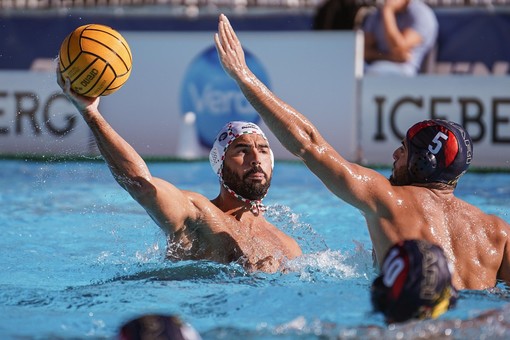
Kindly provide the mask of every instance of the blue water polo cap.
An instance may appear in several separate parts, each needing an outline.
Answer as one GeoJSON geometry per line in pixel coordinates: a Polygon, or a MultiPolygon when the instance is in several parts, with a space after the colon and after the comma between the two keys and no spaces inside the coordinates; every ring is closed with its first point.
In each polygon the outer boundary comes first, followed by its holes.
{"type": "Polygon", "coordinates": [[[371,289],[372,304],[376,312],[383,312],[388,323],[403,322],[412,319],[436,318],[455,305],[458,294],[452,283],[452,276],[449,265],[442,248],[423,240],[407,240],[398,243],[390,248],[384,260],[381,270],[381,275],[374,280],[371,289]]]}
{"type": "Polygon", "coordinates": [[[423,183],[438,182],[450,184],[455,184],[458,180],[467,170],[472,160],[473,154],[472,140],[466,130],[459,124],[445,120],[435,119],[433,120],[425,120],[414,125],[407,131],[406,138],[408,150],[408,169],[411,180],[415,183],[423,183]]]}

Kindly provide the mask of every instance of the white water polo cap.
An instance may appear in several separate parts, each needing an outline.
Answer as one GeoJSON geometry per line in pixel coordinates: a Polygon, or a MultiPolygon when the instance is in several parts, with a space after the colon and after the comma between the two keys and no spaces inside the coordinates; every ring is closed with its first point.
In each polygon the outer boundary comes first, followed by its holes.
{"type": "MultiPolygon", "coordinates": [[[[228,148],[234,140],[244,134],[260,134],[266,141],[267,138],[259,126],[251,122],[237,121],[231,121],[222,128],[215,139],[214,143],[209,155],[209,160],[214,172],[222,179],[222,170],[226,152],[228,148]]],[[[271,160],[271,167],[274,168],[274,157],[273,152],[269,149],[271,160]]]]}

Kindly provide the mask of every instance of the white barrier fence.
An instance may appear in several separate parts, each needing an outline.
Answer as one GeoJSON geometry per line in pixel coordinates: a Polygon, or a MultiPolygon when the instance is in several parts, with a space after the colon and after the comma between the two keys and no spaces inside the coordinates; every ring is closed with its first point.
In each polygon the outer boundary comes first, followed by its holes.
{"type": "MultiPolygon", "coordinates": [[[[133,54],[133,69],[129,81],[117,92],[101,99],[100,109],[111,124],[142,156],[175,157],[179,148],[180,135],[183,116],[189,111],[195,111],[200,137],[211,139],[228,120],[258,119],[258,115],[248,104],[233,81],[226,75],[217,59],[212,33],[174,33],[160,32],[142,33],[124,32],[124,36],[129,43],[133,54]]],[[[355,34],[342,32],[279,32],[261,33],[243,32],[239,35],[258,72],[262,72],[270,88],[279,96],[309,116],[335,148],[352,159],[356,148],[355,121],[355,99],[354,54],[355,34]]],[[[55,106],[50,99],[60,92],[54,78],[54,72],[40,73],[18,71],[14,72],[0,72],[0,127],[7,128],[0,135],[0,154],[64,152],[68,155],[77,155],[89,149],[90,140],[83,137],[85,128],[80,118],[73,122],[74,126],[61,137],[45,132],[44,123],[47,110],[54,116],[53,121],[63,121],[68,114],[74,112],[71,106],[55,106]],[[21,93],[37,99],[38,106],[33,102],[29,107],[18,99],[21,93]],[[41,127],[42,133],[34,133],[31,123],[41,127]],[[58,145],[60,149],[43,147],[51,144],[58,145]],[[13,128],[13,124],[21,125],[21,129],[13,128]]],[[[259,123],[268,134],[276,159],[293,159],[292,155],[286,151],[264,125],[259,123]]],[[[205,147],[197,151],[197,156],[206,156],[209,150],[205,147]]]]}
{"type": "MultiPolygon", "coordinates": [[[[264,74],[272,91],[307,116],[319,129],[332,146],[348,159],[372,164],[391,165],[393,151],[399,144],[407,128],[417,121],[433,117],[450,119],[464,124],[474,139],[474,165],[482,167],[510,167],[510,76],[419,76],[412,78],[384,77],[355,77],[360,68],[360,55],[356,56],[356,33],[342,32],[242,32],[238,35],[256,63],[256,68],[264,74]]],[[[126,85],[118,92],[102,99],[100,108],[113,127],[144,157],[179,157],[184,143],[197,144],[189,128],[183,128],[183,115],[191,109],[196,113],[198,133],[202,139],[215,132],[228,120],[257,115],[247,108],[240,95],[231,88],[224,73],[207,52],[213,48],[212,33],[125,32],[125,36],[131,47],[134,58],[133,72],[126,85]],[[232,113],[234,106],[241,109],[232,113]]],[[[88,129],[70,104],[63,98],[55,80],[54,72],[0,71],[0,155],[14,155],[19,154],[72,156],[96,154],[88,129]]],[[[280,144],[264,125],[258,122],[268,134],[276,159],[295,159],[280,144]]],[[[196,157],[206,157],[208,149],[204,146],[195,151],[196,157]]]]}

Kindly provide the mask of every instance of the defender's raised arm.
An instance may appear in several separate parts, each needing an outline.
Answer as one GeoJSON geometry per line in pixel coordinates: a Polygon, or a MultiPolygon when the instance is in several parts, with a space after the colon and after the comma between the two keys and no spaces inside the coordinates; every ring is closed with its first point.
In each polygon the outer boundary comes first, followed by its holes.
{"type": "Polygon", "coordinates": [[[223,68],[237,83],[244,95],[282,144],[295,155],[301,158],[309,169],[337,196],[363,212],[379,265],[391,246],[397,242],[408,239],[422,239],[441,246],[454,269],[453,279],[457,288],[482,289],[494,286],[497,279],[509,280],[508,244],[510,227],[503,221],[454,196],[454,190],[459,179],[467,170],[473,157],[472,142],[468,132],[460,125],[452,121],[433,119],[418,122],[409,128],[400,146],[388,158],[393,158],[393,168],[389,179],[372,169],[347,161],[327,143],[310,121],[295,109],[281,100],[264,85],[249,69],[245,61],[242,47],[227,18],[221,14],[215,42],[223,68]]]}
{"type": "Polygon", "coordinates": [[[93,133],[96,143],[114,178],[149,214],[162,229],[167,232],[174,232],[182,228],[184,221],[192,212],[192,206],[180,190],[169,183],[153,177],[143,159],[110,125],[101,114],[98,109],[100,97],[95,98],[82,96],[71,90],[69,79],[64,80],[57,69],[57,82],[69,99],[75,106],[93,133]],[[162,203],[168,200],[180,209],[170,209],[162,203]]]}
{"type": "Polygon", "coordinates": [[[333,149],[329,143],[323,138],[315,126],[303,115],[290,105],[281,100],[262,83],[251,71],[245,61],[244,52],[240,42],[227,17],[222,14],[219,18],[218,32],[215,36],[215,41],[219,57],[224,69],[237,83],[244,95],[285,148],[303,160],[306,165],[313,171],[334,194],[349,203],[367,212],[376,209],[376,204],[377,195],[372,195],[371,191],[376,188],[386,193],[391,188],[387,179],[376,172],[347,161],[333,149]]]}

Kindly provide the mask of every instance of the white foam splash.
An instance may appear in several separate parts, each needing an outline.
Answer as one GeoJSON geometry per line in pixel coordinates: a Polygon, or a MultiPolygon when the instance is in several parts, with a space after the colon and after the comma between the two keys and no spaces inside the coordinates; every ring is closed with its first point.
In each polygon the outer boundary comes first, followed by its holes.
{"type": "Polygon", "coordinates": [[[385,339],[508,339],[510,332],[509,322],[510,318],[510,303],[500,308],[491,310],[466,320],[456,319],[418,320],[384,326],[377,324],[349,327],[319,320],[298,316],[289,322],[276,326],[271,332],[275,334],[311,334],[330,339],[372,339],[376,340],[385,339]]]}
{"type": "Polygon", "coordinates": [[[135,255],[137,260],[143,263],[146,263],[151,262],[155,259],[159,259],[161,258],[161,254],[160,250],[159,243],[156,242],[148,246],[144,252],[138,251],[137,251],[135,255]]]}
{"type": "Polygon", "coordinates": [[[358,246],[353,253],[343,253],[338,250],[329,250],[303,255],[286,263],[286,269],[293,272],[299,272],[301,280],[308,281],[316,280],[318,275],[323,277],[344,279],[361,278],[368,278],[372,277],[374,271],[371,262],[371,257],[365,248],[358,246]]]}

